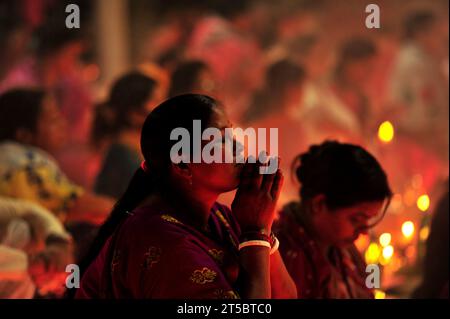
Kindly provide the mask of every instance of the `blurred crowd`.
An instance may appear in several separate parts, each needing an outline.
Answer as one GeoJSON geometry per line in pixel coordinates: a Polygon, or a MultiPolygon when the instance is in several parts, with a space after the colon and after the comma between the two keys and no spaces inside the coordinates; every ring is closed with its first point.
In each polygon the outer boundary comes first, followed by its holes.
{"type": "MultiPolygon", "coordinates": [[[[142,160],[139,148],[140,129],[148,113],[166,98],[189,92],[210,95],[221,101],[235,127],[278,128],[280,164],[287,176],[279,205],[298,197],[298,186],[290,176],[292,160],[311,145],[329,139],[358,144],[370,150],[384,166],[395,193],[403,194],[414,181],[429,194],[438,196],[443,193],[448,182],[448,80],[448,1],[411,1],[407,7],[404,1],[378,1],[381,8],[381,29],[367,29],[364,24],[364,1],[320,1],[215,1],[210,5],[202,3],[156,2],[148,13],[149,21],[135,42],[139,44],[129,70],[108,82],[104,79],[95,52],[94,29],[95,11],[89,1],[81,1],[82,29],[66,29],[63,1],[41,0],[37,1],[21,0],[0,3],[0,240],[0,298],[60,298],[64,291],[65,265],[79,262],[98,228],[108,214],[142,160]],[[388,122],[393,128],[393,137],[383,140],[382,124],[388,122]]],[[[225,194],[223,200],[228,205],[234,194],[225,194]]],[[[115,34],[97,34],[96,37],[113,37],[115,34]]]]}

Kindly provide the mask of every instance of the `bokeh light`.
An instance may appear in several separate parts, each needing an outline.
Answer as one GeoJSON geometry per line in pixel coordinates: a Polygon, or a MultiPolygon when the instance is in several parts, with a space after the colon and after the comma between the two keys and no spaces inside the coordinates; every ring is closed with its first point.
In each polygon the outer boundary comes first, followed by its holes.
{"type": "Polygon", "coordinates": [[[382,247],[384,247],[388,246],[391,242],[392,237],[390,233],[384,233],[380,235],[379,240],[380,243],[382,247]]]}
{"type": "Polygon", "coordinates": [[[411,221],[407,221],[403,223],[401,228],[403,236],[406,238],[410,238],[413,236],[415,228],[414,223],[411,221]]]}
{"type": "Polygon", "coordinates": [[[379,139],[383,142],[388,143],[392,141],[394,137],[394,127],[391,122],[387,121],[384,121],[379,127],[378,131],[378,135],[379,139]]]}
{"type": "Polygon", "coordinates": [[[422,211],[422,212],[426,212],[428,209],[430,205],[430,199],[428,195],[426,194],[424,194],[420,196],[419,197],[417,200],[417,205],[418,209],[422,211]]]}

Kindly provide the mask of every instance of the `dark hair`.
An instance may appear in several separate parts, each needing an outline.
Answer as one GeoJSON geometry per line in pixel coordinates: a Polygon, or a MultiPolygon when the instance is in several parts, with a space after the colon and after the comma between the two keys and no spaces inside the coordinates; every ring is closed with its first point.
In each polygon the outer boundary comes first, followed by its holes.
{"type": "Polygon", "coordinates": [[[114,232],[118,226],[126,217],[134,209],[148,196],[155,193],[168,194],[171,188],[169,177],[171,161],[170,156],[170,150],[176,141],[170,139],[170,134],[172,130],[179,127],[187,129],[193,135],[193,120],[200,120],[203,127],[211,121],[215,109],[220,106],[213,98],[204,95],[190,94],[185,94],[168,99],[155,108],[148,116],[143,126],[141,136],[141,150],[148,168],[147,172],[139,167],[135,173],[122,197],[118,200],[109,216],[101,227],[87,255],[81,263],[80,268],[82,274],[97,256],[107,240],[114,232]]]}
{"type": "Polygon", "coordinates": [[[352,38],[344,43],[341,48],[337,64],[336,71],[337,74],[341,74],[344,68],[345,67],[352,62],[368,58],[377,55],[377,50],[376,46],[374,42],[368,39],[364,38],[352,38]]]}
{"type": "Polygon", "coordinates": [[[177,48],[170,49],[165,51],[156,58],[156,62],[159,66],[163,68],[163,69],[170,70],[174,69],[175,67],[179,62],[181,58],[182,53],[179,47],[175,47],[177,48]]]}
{"type": "Polygon", "coordinates": [[[360,146],[332,141],[326,141],[321,144],[311,146],[308,151],[296,157],[293,163],[293,171],[301,185],[300,190],[300,196],[302,201],[307,201],[320,194],[325,195],[327,205],[330,209],[334,209],[348,207],[361,202],[384,200],[391,197],[392,193],[388,183],[387,177],[384,171],[376,159],[368,152],[360,146]]]}
{"type": "Polygon", "coordinates": [[[313,48],[318,44],[320,37],[320,35],[315,33],[310,33],[297,37],[289,42],[289,51],[297,55],[301,55],[304,56],[310,53],[313,48]]]}
{"type": "Polygon", "coordinates": [[[169,92],[169,97],[187,93],[193,93],[192,91],[194,90],[199,80],[200,73],[205,70],[208,70],[208,66],[204,62],[195,60],[191,61],[184,62],[178,65],[172,74],[171,82],[171,86],[169,92]]]}
{"type": "Polygon", "coordinates": [[[140,110],[144,107],[146,102],[152,94],[156,85],[156,81],[149,77],[139,72],[133,71],[122,76],[113,84],[108,101],[96,107],[92,135],[93,144],[99,144],[105,137],[114,136],[122,130],[130,125],[128,120],[130,112],[140,110]]]}
{"type": "Polygon", "coordinates": [[[70,29],[63,27],[60,25],[43,25],[33,33],[36,39],[37,44],[36,53],[38,57],[42,58],[50,55],[57,52],[69,44],[72,43],[85,40],[84,34],[78,29],[70,29]]]}
{"type": "Polygon", "coordinates": [[[306,73],[302,67],[287,59],[283,59],[271,65],[266,72],[266,82],[263,89],[257,93],[256,93],[250,108],[246,113],[244,121],[247,122],[263,116],[268,113],[272,112],[278,105],[282,99],[287,89],[293,85],[297,85],[305,79],[306,73]]]}
{"type": "Polygon", "coordinates": [[[91,24],[90,22],[93,10],[93,5],[92,1],[86,0],[60,0],[56,1],[52,1],[43,7],[43,13],[44,17],[43,22],[34,32],[36,51],[36,55],[41,58],[56,53],[69,44],[76,42],[83,42],[83,44],[87,44],[92,36],[91,31],[91,24]],[[80,10],[80,22],[81,28],[69,28],[65,27],[67,16],[65,9],[70,4],[76,4],[80,10]]]}
{"type": "MultiPolygon", "coordinates": [[[[17,4],[13,2],[0,2],[0,47],[2,47],[2,52],[0,53],[0,57],[3,57],[3,55],[8,48],[6,48],[10,39],[12,34],[16,31],[24,27],[23,17],[21,19],[19,12],[17,4]]],[[[1,60],[1,64],[8,64],[9,61],[1,60]]]]}
{"type": "Polygon", "coordinates": [[[436,17],[434,13],[430,11],[420,11],[412,14],[407,17],[404,22],[404,34],[405,38],[410,39],[415,37],[419,33],[427,30],[436,22],[436,17]]]}
{"type": "Polygon", "coordinates": [[[16,134],[18,129],[25,129],[33,133],[36,133],[37,124],[41,113],[43,100],[46,94],[43,90],[26,88],[14,88],[0,95],[0,141],[9,140],[16,140],[16,134]]]}

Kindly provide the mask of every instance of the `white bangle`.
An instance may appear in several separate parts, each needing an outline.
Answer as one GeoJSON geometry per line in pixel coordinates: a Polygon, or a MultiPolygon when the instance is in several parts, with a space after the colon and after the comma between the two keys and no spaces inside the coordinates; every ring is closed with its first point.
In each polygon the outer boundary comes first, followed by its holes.
{"type": "Polygon", "coordinates": [[[271,247],[270,243],[264,240],[248,240],[250,241],[241,242],[243,243],[239,244],[239,248],[238,246],[239,251],[246,247],[255,246],[261,246],[266,247],[270,249],[271,249],[271,247]]]}
{"type": "Polygon", "coordinates": [[[278,238],[276,237],[273,238],[275,239],[273,247],[271,248],[270,255],[274,254],[278,249],[279,247],[279,243],[280,245],[278,238]]]}

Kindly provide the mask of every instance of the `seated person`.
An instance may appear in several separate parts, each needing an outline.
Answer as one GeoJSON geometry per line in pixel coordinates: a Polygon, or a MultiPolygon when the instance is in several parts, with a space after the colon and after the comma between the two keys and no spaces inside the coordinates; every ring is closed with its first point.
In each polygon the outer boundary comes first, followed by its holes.
{"type": "Polygon", "coordinates": [[[101,298],[199,299],[256,298],[296,298],[296,289],[283,264],[276,239],[270,235],[283,177],[280,170],[270,174],[259,174],[259,163],[237,164],[236,157],[239,152],[237,145],[228,146],[222,137],[217,145],[223,154],[233,158],[233,163],[209,163],[205,161],[191,163],[190,159],[198,154],[190,147],[182,152],[183,162],[175,161],[171,150],[176,142],[169,137],[175,128],[182,128],[193,135],[193,121],[199,119],[204,127],[212,127],[222,130],[232,126],[221,103],[207,96],[194,94],[185,94],[168,99],[155,108],[148,116],[143,126],[141,136],[141,150],[145,161],[138,167],[126,190],[99,231],[88,255],[80,265],[81,277],[80,289],[71,289],[67,292],[78,298],[96,299],[101,298]],[[220,194],[238,188],[231,210],[216,202],[220,194]]]}
{"type": "Polygon", "coordinates": [[[157,82],[151,78],[141,73],[134,71],[119,78],[112,87],[108,101],[97,107],[92,137],[94,144],[100,148],[107,146],[106,154],[95,183],[94,189],[96,193],[117,199],[122,195],[136,168],[142,160],[139,147],[140,130],[147,114],[157,105],[161,98],[158,93],[157,82]]]}
{"type": "Polygon", "coordinates": [[[365,263],[353,243],[359,236],[381,220],[386,210],[391,194],[386,175],[381,166],[373,156],[359,146],[331,141],[327,141],[319,145],[312,145],[308,151],[298,156],[296,160],[295,173],[300,185],[300,201],[287,204],[283,209],[279,220],[274,228],[275,233],[281,242],[280,251],[286,266],[296,285],[299,298],[373,298],[373,292],[365,286],[365,263]]]}
{"type": "Polygon", "coordinates": [[[96,196],[84,190],[70,181],[60,169],[57,163],[50,154],[62,146],[65,142],[65,123],[52,96],[38,89],[17,88],[4,93],[0,97],[0,161],[0,195],[10,197],[25,199],[38,203],[52,212],[63,222],[74,221],[82,221],[97,225],[103,222],[113,203],[109,198],[96,196]]]}

